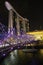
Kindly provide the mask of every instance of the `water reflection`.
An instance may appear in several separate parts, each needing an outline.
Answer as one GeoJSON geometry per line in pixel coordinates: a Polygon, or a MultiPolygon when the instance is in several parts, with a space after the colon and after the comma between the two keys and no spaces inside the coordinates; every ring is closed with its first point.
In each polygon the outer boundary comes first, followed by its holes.
{"type": "Polygon", "coordinates": [[[40,49],[40,52],[42,56],[43,54],[43,49],[40,49]]]}
{"type": "Polygon", "coordinates": [[[12,61],[15,60],[15,57],[13,52],[10,53],[11,56],[10,57],[12,61]]]}
{"type": "Polygon", "coordinates": [[[43,65],[43,49],[41,49],[36,53],[25,53],[21,50],[16,50],[10,53],[9,56],[6,57],[1,64],[2,65],[43,65]]]}

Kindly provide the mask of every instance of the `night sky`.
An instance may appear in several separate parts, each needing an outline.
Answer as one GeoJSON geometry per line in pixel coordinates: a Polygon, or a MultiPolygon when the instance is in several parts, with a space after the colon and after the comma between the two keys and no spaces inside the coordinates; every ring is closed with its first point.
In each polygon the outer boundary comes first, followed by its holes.
{"type": "MultiPolygon", "coordinates": [[[[29,19],[30,31],[39,30],[43,30],[43,2],[40,1],[42,0],[38,1],[40,0],[7,0],[7,1],[11,3],[11,4],[16,10],[20,15],[28,19],[29,19]]],[[[2,0],[0,0],[0,23],[1,21],[4,25],[8,25],[8,11],[5,6],[5,4],[4,4],[6,0],[2,0]]]]}

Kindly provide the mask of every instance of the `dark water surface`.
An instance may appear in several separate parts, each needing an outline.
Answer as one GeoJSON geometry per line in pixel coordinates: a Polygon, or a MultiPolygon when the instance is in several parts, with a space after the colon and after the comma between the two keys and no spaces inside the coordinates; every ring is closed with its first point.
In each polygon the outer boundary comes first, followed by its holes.
{"type": "Polygon", "coordinates": [[[40,49],[38,52],[34,53],[26,53],[21,50],[16,50],[12,52],[4,59],[0,65],[43,65],[43,49],[40,49]]]}

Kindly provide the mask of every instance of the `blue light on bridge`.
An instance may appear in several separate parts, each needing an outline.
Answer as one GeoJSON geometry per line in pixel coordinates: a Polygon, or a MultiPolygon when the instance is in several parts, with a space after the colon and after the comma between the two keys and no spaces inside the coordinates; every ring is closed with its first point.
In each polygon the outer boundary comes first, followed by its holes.
{"type": "MultiPolygon", "coordinates": [[[[4,27],[6,26],[3,26],[1,23],[0,31],[1,29],[0,36],[0,40],[2,41],[3,39],[3,44],[6,42],[14,44],[15,42],[16,44],[23,43],[21,44],[29,43],[34,40],[34,36],[29,34],[27,34],[22,31],[21,30],[22,34],[18,35],[16,34],[15,29],[14,27],[9,34],[8,32],[7,32],[4,27]],[[10,33],[13,31],[13,34],[10,33]],[[13,41],[14,41],[14,42],[13,43],[13,41]]],[[[7,29],[8,28],[6,28],[6,29],[7,29]]],[[[1,43],[2,43],[2,42],[1,41],[1,43]]]]}

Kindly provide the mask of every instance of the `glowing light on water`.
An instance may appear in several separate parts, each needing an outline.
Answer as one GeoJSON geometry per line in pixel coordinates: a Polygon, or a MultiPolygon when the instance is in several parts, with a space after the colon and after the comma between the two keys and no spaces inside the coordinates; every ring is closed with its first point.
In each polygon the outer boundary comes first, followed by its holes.
{"type": "Polygon", "coordinates": [[[11,52],[10,55],[10,57],[12,61],[15,60],[14,52],[11,52]]]}
{"type": "Polygon", "coordinates": [[[43,54],[43,49],[40,49],[40,53],[43,54]]]}
{"type": "Polygon", "coordinates": [[[14,53],[17,57],[17,50],[14,50],[14,53]]]}

